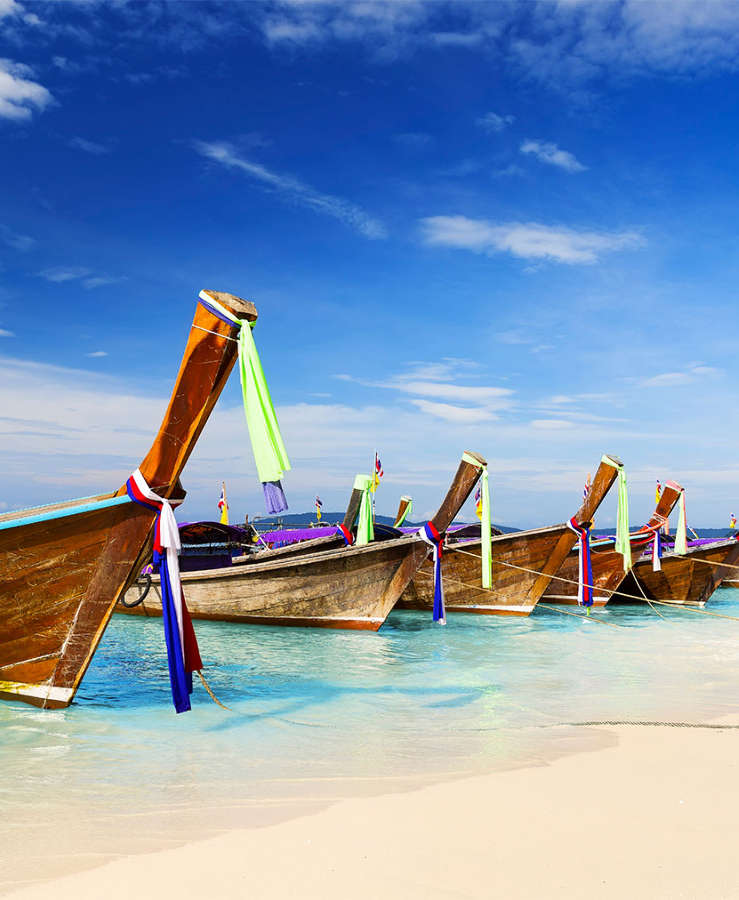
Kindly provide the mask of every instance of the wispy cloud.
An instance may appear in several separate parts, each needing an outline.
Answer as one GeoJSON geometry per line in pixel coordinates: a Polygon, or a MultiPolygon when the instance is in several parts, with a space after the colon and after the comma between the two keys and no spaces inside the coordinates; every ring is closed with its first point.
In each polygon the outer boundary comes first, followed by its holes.
{"type": "Polygon", "coordinates": [[[27,251],[36,243],[35,239],[27,235],[21,234],[14,231],[4,224],[0,224],[0,241],[13,249],[21,251],[27,251]]]}
{"type": "Polygon", "coordinates": [[[109,356],[106,351],[99,350],[95,351],[84,354],[90,358],[101,358],[109,356]]]}
{"type": "Polygon", "coordinates": [[[641,385],[645,387],[667,387],[678,386],[692,383],[700,379],[714,377],[721,374],[720,370],[714,367],[702,365],[693,365],[681,371],[674,371],[661,373],[641,380],[641,385]]]}
{"type": "Polygon", "coordinates": [[[501,115],[493,111],[489,111],[476,119],[476,124],[490,133],[499,133],[512,124],[515,119],[514,115],[501,115]]]}
{"type": "Polygon", "coordinates": [[[239,156],[231,144],[196,141],[193,146],[201,155],[227,168],[238,170],[285,197],[315,211],[332,217],[355,229],[366,237],[372,239],[382,239],[388,235],[382,223],[369,215],[357,205],[338,197],[320,192],[291,176],[278,174],[259,164],[239,156]]]}
{"type": "Polygon", "coordinates": [[[53,98],[50,92],[38,82],[32,80],[34,73],[28,66],[14,62],[8,59],[0,59],[0,118],[4,118],[17,121],[27,121],[31,119],[34,111],[42,111],[52,102],[53,98]]]}
{"type": "Polygon", "coordinates": [[[76,266],[60,266],[46,269],[38,273],[39,276],[50,282],[58,284],[75,281],[79,281],[85,289],[92,289],[121,282],[123,278],[103,275],[95,275],[89,268],[76,266]]]}
{"type": "Polygon", "coordinates": [[[103,144],[86,139],[78,136],[73,136],[68,142],[70,147],[81,150],[92,155],[103,155],[111,152],[110,147],[103,144]]]}
{"type": "Polygon", "coordinates": [[[458,215],[454,216],[435,216],[422,219],[420,223],[424,240],[427,244],[464,249],[479,253],[507,252],[524,259],[549,260],[571,264],[596,262],[604,253],[638,247],[644,243],[643,239],[637,232],[597,232],[550,226],[537,223],[498,223],[458,215]]]}
{"type": "Polygon", "coordinates": [[[463,360],[447,360],[439,363],[415,363],[407,371],[381,381],[369,381],[343,374],[335,377],[375,389],[380,388],[398,393],[423,413],[451,422],[484,422],[496,420],[499,412],[512,406],[513,390],[496,386],[463,384],[452,380],[461,371],[473,371],[478,367],[475,362],[463,360]]]}
{"type": "Polygon", "coordinates": [[[0,329],[0,337],[10,338],[11,337],[15,337],[15,336],[14,332],[4,329],[0,329]]]}
{"type": "Polygon", "coordinates": [[[584,171],[586,167],[576,159],[572,153],[560,149],[556,144],[552,143],[533,140],[526,140],[521,145],[520,149],[521,153],[534,156],[542,162],[565,170],[571,173],[584,171]]]}

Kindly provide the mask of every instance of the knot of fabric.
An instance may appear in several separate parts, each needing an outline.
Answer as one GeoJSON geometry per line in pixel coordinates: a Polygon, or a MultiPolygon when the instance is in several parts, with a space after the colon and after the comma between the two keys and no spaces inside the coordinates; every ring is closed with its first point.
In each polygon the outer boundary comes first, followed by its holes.
{"type": "Polygon", "coordinates": [[[443,538],[430,520],[419,530],[418,535],[422,540],[433,548],[434,573],[434,592],[433,621],[438,622],[442,625],[446,625],[444,602],[444,596],[441,563],[443,548],[443,538]]]}
{"type": "Polygon", "coordinates": [[[578,554],[579,566],[578,589],[578,604],[590,608],[593,604],[593,585],[592,564],[590,542],[590,526],[579,523],[573,517],[566,524],[578,536],[578,554]]]}
{"type": "Polygon", "coordinates": [[[197,642],[181,585],[178,553],[181,546],[178,527],[172,507],[182,501],[171,501],[155,493],[149,486],[138,468],[126,482],[126,489],[130,500],[156,512],[154,543],[154,560],[159,566],[161,587],[163,619],[168,658],[169,675],[175,709],[179,713],[191,709],[190,696],[192,692],[192,672],[203,668],[197,642]]]}
{"type": "Polygon", "coordinates": [[[354,542],[354,538],[350,530],[342,523],[337,526],[337,534],[341,534],[344,540],[346,546],[351,546],[354,542]]]}

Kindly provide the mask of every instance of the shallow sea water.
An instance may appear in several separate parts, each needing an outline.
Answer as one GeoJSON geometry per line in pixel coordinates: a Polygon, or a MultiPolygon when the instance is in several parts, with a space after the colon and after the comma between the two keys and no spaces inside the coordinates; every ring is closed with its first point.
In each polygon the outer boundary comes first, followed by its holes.
{"type": "MultiPolygon", "coordinates": [[[[666,621],[643,606],[605,608],[593,617],[620,627],[608,627],[540,608],[527,619],[452,614],[446,627],[434,626],[428,613],[395,612],[377,634],[195,622],[209,684],[231,712],[214,705],[196,679],[192,713],[177,716],[171,710],[161,620],[115,616],[71,708],[45,712],[22,704],[0,704],[0,894],[27,883],[102,862],[119,854],[150,851],[211,835],[228,828],[267,824],[314,810],[340,797],[409,789],[434,781],[514,766],[545,764],[563,754],[600,748],[614,740],[612,733],[570,724],[595,720],[704,721],[739,711],[739,622],[658,606],[666,621]]],[[[721,588],[707,610],[739,617],[739,589],[721,588]]]]}

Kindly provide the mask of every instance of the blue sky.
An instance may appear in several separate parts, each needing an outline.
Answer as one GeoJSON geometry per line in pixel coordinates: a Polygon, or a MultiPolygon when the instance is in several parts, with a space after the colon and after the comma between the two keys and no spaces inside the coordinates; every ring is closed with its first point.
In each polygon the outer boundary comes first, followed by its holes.
{"type": "MultiPolygon", "coordinates": [[[[695,525],[723,525],[739,506],[736,397],[739,2],[531,2],[31,3],[0,0],[0,508],[10,508],[116,488],[147,450],[169,394],[197,294],[205,286],[255,300],[261,317],[255,334],[294,466],[284,483],[292,511],[307,510],[318,492],[326,509],[344,508],[355,472],[367,470],[377,447],[386,469],[377,508],[390,514],[402,493],[413,494],[419,514],[431,514],[464,448],[481,451],[490,461],[494,519],[523,527],[559,521],[574,513],[586,475],[605,451],[622,457],[630,477],[633,522],[649,514],[656,478],[680,480],[687,488],[689,518],[695,525]]],[[[262,507],[234,378],[185,473],[188,518],[215,516],[221,478],[226,480],[234,519],[262,507]]],[[[609,525],[615,508],[609,501],[599,520],[609,525]]]]}

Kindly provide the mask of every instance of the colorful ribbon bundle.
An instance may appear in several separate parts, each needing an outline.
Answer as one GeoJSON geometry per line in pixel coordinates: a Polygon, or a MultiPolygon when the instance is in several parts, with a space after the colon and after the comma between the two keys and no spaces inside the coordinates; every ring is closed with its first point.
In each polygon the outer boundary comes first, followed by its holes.
{"type": "Polygon", "coordinates": [[[352,534],[350,530],[342,523],[337,526],[337,533],[342,535],[346,546],[350,546],[354,543],[354,539],[352,534]]]}
{"type": "Polygon", "coordinates": [[[679,514],[677,530],[675,536],[674,551],[676,554],[683,555],[687,553],[687,525],[685,501],[685,492],[683,488],[680,493],[679,502],[679,514]]]}
{"type": "Polygon", "coordinates": [[[652,565],[653,571],[660,571],[661,569],[662,545],[660,532],[660,528],[655,528],[653,540],[652,565]]]}
{"type": "Polygon", "coordinates": [[[578,604],[590,608],[593,604],[593,582],[592,563],[590,545],[590,527],[578,523],[574,517],[567,522],[567,526],[578,535],[579,567],[578,590],[578,604]]]}
{"type": "Polygon", "coordinates": [[[631,544],[629,525],[629,513],[626,474],[623,465],[619,465],[605,454],[602,458],[602,462],[615,467],[618,474],[618,498],[617,521],[615,544],[615,551],[623,555],[623,571],[628,572],[632,565],[631,544]]]}
{"type": "Polygon", "coordinates": [[[179,531],[172,507],[172,502],[158,495],[151,490],[138,468],[126,482],[126,490],[131,500],[156,512],[153,556],[160,573],[163,619],[167,650],[170,681],[174,705],[177,714],[191,709],[190,696],[192,692],[192,672],[202,670],[202,663],[196,638],[181,586],[178,553],[180,546],[179,531]]]}
{"type": "Polygon", "coordinates": [[[371,476],[363,475],[356,475],[354,485],[354,490],[358,490],[362,492],[360,507],[358,517],[356,542],[357,546],[365,545],[371,542],[374,538],[374,528],[372,514],[372,508],[371,491],[373,480],[371,476]]]}
{"type": "Polygon", "coordinates": [[[406,520],[412,511],[413,505],[412,497],[405,495],[401,496],[401,502],[406,501],[406,504],[403,511],[394,523],[394,527],[399,528],[406,520]]]}
{"type": "Polygon", "coordinates": [[[234,316],[206,292],[202,291],[199,296],[199,302],[219,319],[239,329],[237,342],[239,366],[245,415],[259,478],[262,482],[267,512],[275,515],[289,508],[280,482],[285,472],[291,468],[264,374],[251,331],[252,323],[243,322],[234,316]]]}
{"type": "Polygon", "coordinates": [[[434,575],[434,594],[433,621],[445,625],[444,593],[441,566],[443,539],[434,525],[429,521],[417,532],[420,538],[433,547],[434,575]]]}

